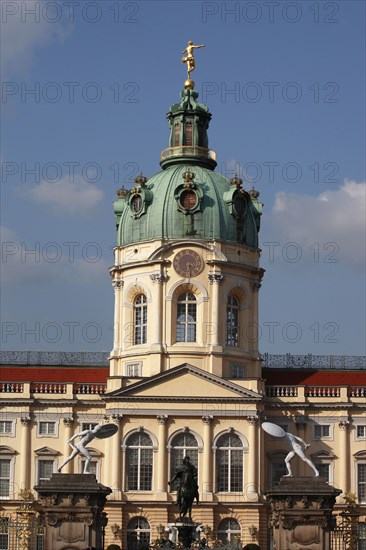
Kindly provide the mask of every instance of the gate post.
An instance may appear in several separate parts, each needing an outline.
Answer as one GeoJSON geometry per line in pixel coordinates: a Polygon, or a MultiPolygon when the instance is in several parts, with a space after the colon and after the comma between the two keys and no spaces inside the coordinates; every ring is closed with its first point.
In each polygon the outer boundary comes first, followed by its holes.
{"type": "Polygon", "coordinates": [[[296,550],[305,546],[310,550],[330,550],[330,533],[334,526],[334,518],[332,513],[336,498],[342,491],[327,484],[324,479],[317,477],[301,477],[297,478],[287,477],[282,477],[278,485],[266,494],[270,507],[270,526],[273,530],[274,547],[278,550],[296,550]]]}
{"type": "Polygon", "coordinates": [[[44,540],[44,550],[60,550],[66,547],[70,550],[84,550],[88,549],[103,550],[104,544],[104,528],[108,521],[106,515],[103,511],[107,495],[111,493],[111,489],[97,482],[94,474],[66,474],[54,473],[50,480],[42,482],[34,488],[38,493],[41,506],[39,510],[40,520],[45,527],[44,540]]]}

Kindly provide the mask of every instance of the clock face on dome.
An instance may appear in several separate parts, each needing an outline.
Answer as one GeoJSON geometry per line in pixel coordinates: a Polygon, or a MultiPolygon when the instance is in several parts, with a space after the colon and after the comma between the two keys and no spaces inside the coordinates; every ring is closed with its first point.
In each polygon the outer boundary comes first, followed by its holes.
{"type": "Polygon", "coordinates": [[[176,272],[180,275],[184,277],[193,277],[197,275],[202,271],[203,265],[203,261],[200,255],[192,250],[186,249],[177,253],[175,257],[173,262],[173,266],[176,272]]]}

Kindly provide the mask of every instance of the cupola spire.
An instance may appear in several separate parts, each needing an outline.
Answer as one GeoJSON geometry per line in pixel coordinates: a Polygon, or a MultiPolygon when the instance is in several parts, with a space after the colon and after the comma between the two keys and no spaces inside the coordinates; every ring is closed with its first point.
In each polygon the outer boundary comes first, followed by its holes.
{"type": "Polygon", "coordinates": [[[169,147],[162,152],[160,165],[164,169],[172,165],[179,164],[192,164],[213,170],[217,165],[215,152],[208,148],[208,137],[207,132],[212,115],[207,106],[198,102],[197,99],[199,96],[198,92],[194,90],[195,83],[190,77],[191,73],[195,68],[194,49],[204,47],[204,45],[194,45],[192,41],[189,41],[187,47],[183,52],[188,54],[182,58],[182,63],[187,63],[187,70],[188,78],[184,84],[184,90],[180,93],[181,99],[180,103],[173,104],[167,114],[170,127],[170,134],[169,147]]]}

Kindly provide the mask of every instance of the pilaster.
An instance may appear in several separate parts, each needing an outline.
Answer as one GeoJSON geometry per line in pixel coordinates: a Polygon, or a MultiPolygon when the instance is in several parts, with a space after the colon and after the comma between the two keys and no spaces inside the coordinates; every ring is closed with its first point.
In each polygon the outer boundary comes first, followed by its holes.
{"type": "Polygon", "coordinates": [[[258,468],[257,468],[259,459],[258,458],[258,416],[253,415],[246,418],[249,424],[248,437],[249,442],[248,465],[248,478],[246,484],[246,495],[249,501],[258,501],[258,468]]]}
{"type": "Polygon", "coordinates": [[[212,431],[213,415],[202,415],[203,427],[203,459],[202,463],[203,469],[201,478],[202,480],[202,492],[201,501],[212,501],[213,497],[212,472],[213,468],[212,459],[212,431]]]}

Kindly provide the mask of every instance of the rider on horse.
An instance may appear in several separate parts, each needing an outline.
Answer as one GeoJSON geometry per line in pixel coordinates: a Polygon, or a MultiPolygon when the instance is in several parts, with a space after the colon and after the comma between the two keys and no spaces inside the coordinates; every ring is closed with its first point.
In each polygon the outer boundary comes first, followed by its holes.
{"type": "Polygon", "coordinates": [[[174,475],[172,479],[168,484],[169,485],[179,478],[179,484],[177,490],[177,496],[176,503],[179,507],[180,515],[183,516],[188,512],[190,513],[194,498],[199,504],[199,498],[197,478],[197,470],[195,466],[191,464],[189,456],[186,456],[183,460],[183,465],[174,475]]]}

